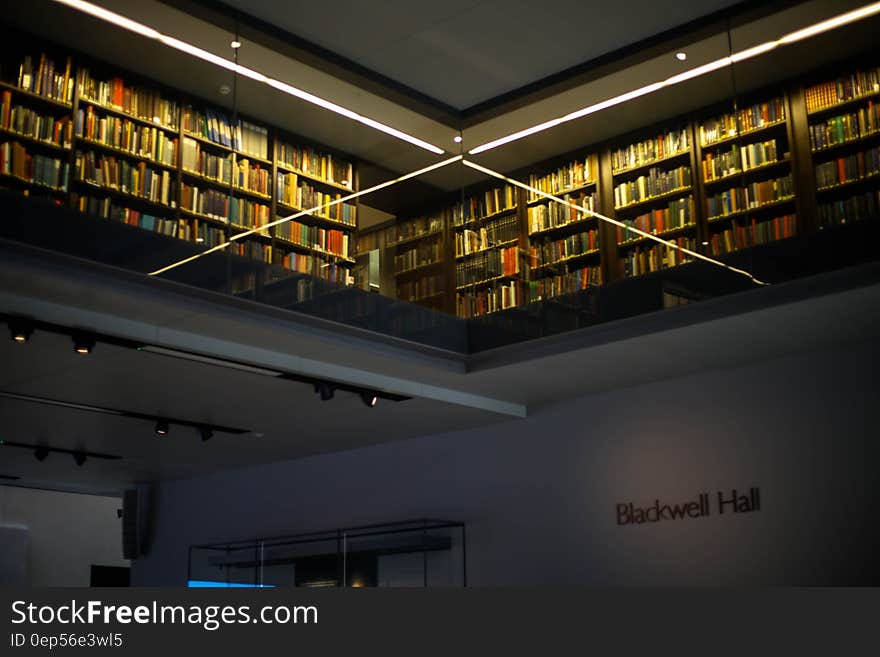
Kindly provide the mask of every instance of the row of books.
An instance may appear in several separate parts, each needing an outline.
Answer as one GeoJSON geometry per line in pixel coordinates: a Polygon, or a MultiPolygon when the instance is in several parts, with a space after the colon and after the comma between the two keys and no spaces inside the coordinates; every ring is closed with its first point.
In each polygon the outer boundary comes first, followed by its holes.
{"type": "Polygon", "coordinates": [[[214,246],[226,240],[222,230],[197,220],[173,219],[142,212],[116,203],[110,198],[75,194],[73,198],[73,206],[80,211],[102,218],[116,221],[186,241],[201,244],[207,247],[214,246]]]}
{"type": "Polygon", "coordinates": [[[814,111],[869,94],[880,93],[880,67],[873,67],[867,69],[855,71],[848,75],[839,76],[836,80],[819,83],[805,89],[805,98],[807,110],[814,111]]]}
{"type": "Polygon", "coordinates": [[[707,198],[707,212],[710,219],[735,213],[750,209],[754,209],[766,204],[781,200],[792,198],[794,193],[791,174],[775,179],[752,183],[744,187],[733,188],[707,198]]]}
{"type": "MultiPolygon", "coordinates": [[[[543,192],[556,195],[595,182],[598,173],[590,165],[590,160],[589,156],[581,160],[577,160],[560,167],[556,170],[541,176],[532,173],[529,178],[529,185],[543,192]]],[[[543,197],[530,190],[529,202],[543,197]]]]}
{"type": "Polygon", "coordinates": [[[283,255],[280,263],[283,267],[292,271],[308,274],[312,274],[325,262],[310,254],[304,254],[296,252],[290,252],[283,255]]]}
{"type": "Polygon", "coordinates": [[[216,181],[223,184],[230,184],[232,168],[232,159],[230,155],[217,155],[202,149],[200,143],[194,139],[184,136],[182,141],[181,158],[181,165],[184,170],[216,181]]]}
{"type": "Polygon", "coordinates": [[[533,302],[575,292],[602,285],[602,272],[600,266],[589,266],[564,274],[547,277],[529,281],[529,301],[533,302]]]}
{"type": "Polygon", "coordinates": [[[522,301],[522,283],[518,281],[511,281],[488,288],[456,294],[456,311],[458,316],[462,318],[472,318],[486,315],[518,306],[522,301]]]}
{"type": "Polygon", "coordinates": [[[813,124],[809,126],[810,141],[812,150],[819,150],[877,133],[880,129],[880,105],[870,102],[867,106],[851,113],[832,117],[821,123],[813,124]]]}
{"type": "Polygon", "coordinates": [[[613,172],[645,165],[658,160],[687,151],[689,147],[688,129],[684,128],[677,131],[671,131],[659,136],[636,143],[624,148],[612,150],[611,154],[612,168],[613,172]]]}
{"type": "Polygon", "coordinates": [[[456,313],[459,318],[472,318],[515,307],[522,303],[522,283],[518,281],[511,281],[506,283],[479,290],[456,294],[456,313]]]}
{"type": "Polygon", "coordinates": [[[785,120],[785,110],[784,101],[780,96],[769,101],[754,104],[749,107],[743,108],[734,113],[728,113],[716,118],[705,121],[700,125],[700,141],[703,146],[711,145],[712,143],[765,127],[785,120]]]}
{"type": "Polygon", "coordinates": [[[487,190],[481,194],[474,195],[465,200],[463,207],[463,214],[458,214],[454,217],[455,225],[461,225],[466,221],[472,221],[510,209],[515,208],[517,203],[515,188],[511,185],[487,190]]]}
{"type": "MultiPolygon", "coordinates": [[[[625,226],[637,229],[650,234],[658,234],[671,230],[688,226],[695,225],[695,209],[693,197],[689,197],[672,201],[662,208],[658,208],[630,219],[624,219],[625,226]]],[[[619,244],[642,239],[642,235],[618,226],[617,231],[617,240],[619,244]]]]}
{"type": "Polygon", "coordinates": [[[125,160],[118,159],[112,156],[100,156],[91,151],[83,152],[77,151],[76,155],[75,170],[80,180],[142,198],[157,203],[173,207],[176,203],[175,196],[175,186],[172,173],[166,170],[156,171],[143,162],[132,164],[125,160]]]}
{"type": "Polygon", "coordinates": [[[301,246],[341,257],[348,258],[350,238],[349,233],[339,230],[325,228],[304,224],[293,220],[275,225],[275,236],[301,246]]]}
{"type": "Polygon", "coordinates": [[[57,158],[31,153],[21,144],[17,142],[5,142],[0,145],[0,173],[31,183],[63,191],[67,191],[67,185],[69,164],[57,158]]]}
{"type": "Polygon", "coordinates": [[[869,219],[876,220],[880,217],[880,189],[827,203],[819,204],[818,213],[820,229],[869,219]]]}
{"type": "Polygon", "coordinates": [[[712,254],[716,256],[742,249],[769,243],[794,236],[797,231],[796,215],[789,214],[783,216],[761,221],[753,218],[749,221],[743,220],[734,220],[729,227],[712,235],[710,239],[710,249],[712,254]]]}
{"type": "Polygon", "coordinates": [[[419,267],[437,263],[442,260],[442,244],[438,241],[427,243],[422,243],[415,247],[398,254],[394,256],[394,269],[395,273],[402,273],[419,267]]]}
{"type": "Polygon", "coordinates": [[[880,146],[865,151],[861,151],[857,153],[819,164],[815,168],[816,184],[818,189],[826,188],[849,182],[880,175],[880,146]]]}
{"type": "Polygon", "coordinates": [[[459,287],[479,283],[504,276],[510,276],[519,272],[518,247],[514,246],[506,248],[495,249],[476,254],[472,257],[456,263],[456,285],[459,287]]]}
{"type": "Polygon", "coordinates": [[[442,273],[433,275],[425,276],[412,280],[413,279],[398,282],[396,288],[396,297],[405,301],[414,302],[441,295],[444,291],[445,287],[445,277],[442,273]]]}
{"type": "Polygon", "coordinates": [[[352,163],[343,160],[328,153],[322,152],[310,147],[300,147],[279,141],[276,145],[276,158],[279,164],[295,169],[316,178],[352,189],[354,185],[354,173],[352,163]]]}
{"type": "Polygon", "coordinates": [[[455,233],[456,247],[456,256],[458,257],[482,251],[497,245],[519,239],[519,219],[514,215],[494,220],[475,230],[467,229],[455,233]]]}
{"type": "Polygon", "coordinates": [[[70,148],[72,136],[72,123],[69,117],[58,118],[51,115],[45,115],[21,105],[12,105],[11,91],[4,91],[0,96],[0,128],[20,135],[66,148],[70,148]]]}
{"type": "Polygon", "coordinates": [[[337,202],[344,196],[338,193],[334,194],[325,193],[304,181],[300,181],[297,175],[289,172],[278,172],[276,182],[276,201],[294,209],[304,209],[319,208],[313,214],[352,226],[356,226],[356,206],[347,202],[337,202]]]}
{"type": "Polygon", "coordinates": [[[632,250],[621,260],[624,276],[632,277],[677,266],[692,260],[693,256],[680,249],[684,248],[696,252],[696,238],[690,237],[679,237],[673,240],[676,246],[658,244],[639,247],[632,250]]]}
{"type": "Polygon", "coordinates": [[[113,116],[99,116],[90,105],[84,110],[80,108],[77,112],[75,128],[78,137],[96,141],[113,148],[122,150],[136,156],[145,158],[171,166],[176,165],[177,139],[168,138],[167,133],[154,127],[137,124],[129,120],[113,116]]]}
{"type": "Polygon", "coordinates": [[[259,260],[268,263],[272,263],[272,253],[271,246],[254,241],[246,241],[242,240],[231,243],[228,247],[229,251],[235,255],[255,260],[259,260]]]}
{"type": "Polygon", "coordinates": [[[268,130],[262,126],[258,126],[243,120],[237,120],[234,125],[225,114],[210,108],[200,111],[189,105],[185,105],[182,116],[183,130],[225,147],[263,159],[268,159],[268,130]]]}
{"type": "Polygon", "coordinates": [[[445,219],[444,213],[440,214],[415,218],[399,222],[392,227],[393,235],[391,241],[401,241],[439,232],[443,230],[445,219]]]}
{"type": "Polygon", "coordinates": [[[706,182],[779,161],[776,139],[772,139],[765,142],[755,143],[738,147],[734,146],[725,151],[709,152],[705,154],[702,164],[703,177],[706,182]]]}
{"type": "Polygon", "coordinates": [[[102,106],[113,108],[143,120],[171,129],[176,130],[179,124],[179,104],[174,100],[165,98],[158,91],[138,86],[126,85],[122,78],[114,77],[107,80],[95,79],[88,69],[82,69],[80,75],[80,94],[82,98],[102,106]]]}
{"type": "Polygon", "coordinates": [[[598,249],[598,232],[596,228],[574,234],[559,240],[545,242],[539,245],[530,245],[530,266],[532,269],[556,263],[564,259],[589,253],[598,249]]]}
{"type": "Polygon", "coordinates": [[[647,175],[641,175],[634,180],[616,185],[614,189],[614,200],[615,208],[619,209],[634,204],[668,193],[690,187],[692,183],[690,166],[681,166],[671,170],[665,170],[654,166],[648,170],[647,175]]]}
{"type": "Polygon", "coordinates": [[[553,202],[532,206],[527,209],[529,232],[534,233],[566,225],[572,222],[587,218],[591,215],[572,207],[569,203],[593,212],[597,211],[598,199],[596,192],[582,192],[574,195],[566,194],[561,198],[567,203],[553,202]]]}
{"type": "Polygon", "coordinates": [[[211,188],[200,188],[199,186],[183,183],[181,193],[181,209],[219,221],[252,228],[263,226],[269,223],[270,209],[267,205],[229,195],[227,192],[211,188]]]}
{"type": "Polygon", "coordinates": [[[48,57],[44,53],[40,55],[38,64],[34,66],[33,58],[26,54],[20,64],[17,85],[22,89],[41,96],[69,104],[73,101],[74,82],[72,77],[71,58],[67,58],[64,67],[56,68],[54,60],[48,57]]]}

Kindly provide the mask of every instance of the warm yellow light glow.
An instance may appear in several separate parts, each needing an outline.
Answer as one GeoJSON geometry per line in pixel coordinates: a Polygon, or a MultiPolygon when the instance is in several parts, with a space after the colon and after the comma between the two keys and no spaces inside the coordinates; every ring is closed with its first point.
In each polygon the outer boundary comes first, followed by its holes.
{"type": "Polygon", "coordinates": [[[272,87],[290,95],[332,111],[345,117],[441,156],[446,151],[432,144],[370,118],[280,81],[268,77],[258,72],[186,42],[161,33],[147,26],[88,2],[80,0],[55,0],[55,1],[160,42],[170,47],[272,87]]]}
{"type": "Polygon", "coordinates": [[[729,65],[763,54],[780,46],[804,39],[868,17],[880,12],[880,2],[876,2],[859,9],[845,13],[783,36],[778,39],[749,48],[689,70],[666,79],[614,97],[573,112],[561,117],[555,118],[482,144],[467,152],[472,155],[478,154],[596,112],[653,92],[709,73],[729,65]]]}
{"type": "Polygon", "coordinates": [[[577,211],[614,225],[659,243],[733,272],[747,277],[758,285],[768,285],[757,279],[747,271],[732,267],[724,263],[678,245],[672,241],[663,239],[655,235],[627,225],[623,222],[606,216],[579,205],[543,191],[497,172],[465,159],[462,163],[467,166],[543,197],[569,207],[577,211]]]}

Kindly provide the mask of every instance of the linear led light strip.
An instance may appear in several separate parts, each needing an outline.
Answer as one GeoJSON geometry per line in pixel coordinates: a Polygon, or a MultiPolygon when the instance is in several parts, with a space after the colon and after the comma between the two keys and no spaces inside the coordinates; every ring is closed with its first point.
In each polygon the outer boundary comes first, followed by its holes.
{"type": "Polygon", "coordinates": [[[659,90],[709,73],[732,64],[763,54],[780,46],[790,44],[868,17],[880,12],[880,2],[876,2],[858,9],[839,15],[785,35],[777,39],[738,52],[663,80],[597,103],[557,118],[547,121],[480,145],[467,152],[474,155],[549,129],[559,125],[600,111],[659,90]]]}
{"type": "Polygon", "coordinates": [[[217,245],[197,254],[150,273],[151,277],[160,274],[202,257],[210,253],[224,249],[234,242],[278,225],[306,215],[310,215],[330,207],[376,191],[424,174],[462,160],[463,156],[459,155],[454,157],[371,187],[279,219],[262,226],[234,235],[227,241],[217,245]]]}
{"type": "Polygon", "coordinates": [[[622,222],[603,215],[554,195],[545,192],[470,161],[464,159],[462,163],[467,166],[531,192],[602,220],[664,245],[675,249],[699,259],[741,275],[745,276],[758,285],[769,285],[759,280],[747,271],[730,266],[724,263],[676,244],[670,240],[665,240],[655,235],[627,225],[622,222]]]}
{"type": "Polygon", "coordinates": [[[171,47],[274,88],[285,93],[328,110],[439,155],[445,154],[444,150],[432,144],[358,113],[288,84],[272,78],[178,39],[165,35],[152,28],[93,4],[82,0],[55,0],[55,1],[96,17],[151,39],[157,40],[171,47]]]}

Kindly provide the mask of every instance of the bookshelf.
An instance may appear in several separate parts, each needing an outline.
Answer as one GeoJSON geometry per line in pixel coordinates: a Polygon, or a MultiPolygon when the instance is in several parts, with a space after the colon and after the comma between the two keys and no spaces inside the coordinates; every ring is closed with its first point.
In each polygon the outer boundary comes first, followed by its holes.
{"type": "Polygon", "coordinates": [[[528,270],[526,261],[521,257],[525,244],[523,225],[525,194],[510,184],[470,192],[452,212],[455,252],[455,312],[458,317],[469,318],[490,314],[523,304],[528,270]]]}
{"type": "MultiPolygon", "coordinates": [[[[9,46],[0,73],[0,184],[51,202],[209,248],[253,228],[258,231],[234,243],[229,252],[335,283],[349,283],[364,254],[380,249],[382,294],[465,318],[483,316],[684,264],[690,260],[675,248],[632,234],[567,205],[494,181],[369,231],[358,232],[358,204],[341,199],[359,188],[356,163],[303,137],[238,116],[150,80],[67,51],[27,43],[9,46]],[[279,226],[264,228],[270,221],[300,215],[279,226]]],[[[535,188],[680,246],[730,262],[743,250],[880,216],[880,68],[864,65],[877,59],[872,54],[859,63],[834,67],[729,101],[570,152],[510,174],[535,188]]]]}
{"type": "MultiPolygon", "coordinates": [[[[694,172],[695,156],[693,130],[690,124],[681,124],[661,131],[647,138],[625,144],[611,150],[610,159],[613,194],[612,198],[615,218],[625,225],[665,239],[681,247],[696,250],[698,213],[695,198],[696,188],[694,172]]],[[[690,259],[677,249],[666,246],[618,226],[615,231],[618,268],[615,274],[631,277],[676,266],[690,259]]]]}
{"type": "Polygon", "coordinates": [[[815,185],[818,230],[871,218],[876,218],[880,204],[877,190],[880,177],[880,81],[880,67],[860,68],[854,67],[832,79],[827,79],[805,88],[804,94],[808,123],[810,153],[815,185]]]}
{"type": "Polygon", "coordinates": [[[791,104],[786,94],[754,99],[733,111],[712,114],[700,121],[697,128],[703,213],[706,224],[702,246],[714,257],[797,235],[795,180],[793,175],[790,127],[791,104]]]}
{"type": "Polygon", "coordinates": [[[69,192],[69,179],[73,137],[70,113],[73,106],[73,78],[72,59],[60,53],[30,52],[21,52],[16,66],[5,66],[0,89],[0,183],[29,195],[44,197],[57,204],[63,204],[69,192]]]}
{"type": "Polygon", "coordinates": [[[357,172],[353,161],[312,145],[305,139],[235,116],[174,90],[90,58],[65,52],[29,52],[21,44],[7,47],[0,76],[0,184],[20,190],[26,194],[46,196],[82,212],[149,230],[209,248],[251,229],[259,230],[227,248],[232,253],[336,282],[349,283],[354,235],[357,228],[357,203],[335,203],[321,213],[309,212],[290,222],[262,230],[270,222],[338,199],[357,189],[357,172]]]}
{"type": "Polygon", "coordinates": [[[545,173],[530,173],[528,186],[563,199],[564,204],[546,198],[533,192],[528,192],[527,203],[528,250],[529,256],[528,303],[540,301],[601,284],[603,279],[599,243],[599,220],[587,212],[577,210],[568,203],[598,212],[598,156],[594,152],[566,162],[562,165],[545,173]]]}

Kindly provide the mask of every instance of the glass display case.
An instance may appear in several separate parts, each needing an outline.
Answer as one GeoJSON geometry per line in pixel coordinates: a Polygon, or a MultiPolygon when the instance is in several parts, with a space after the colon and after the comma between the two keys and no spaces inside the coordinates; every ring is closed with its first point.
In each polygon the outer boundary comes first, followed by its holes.
{"type": "Polygon", "coordinates": [[[465,527],[463,523],[425,519],[338,529],[327,531],[190,546],[189,552],[188,587],[309,587],[465,587],[466,583],[465,527]]]}

